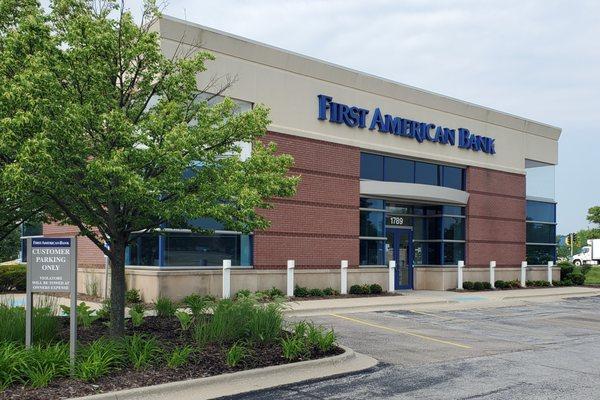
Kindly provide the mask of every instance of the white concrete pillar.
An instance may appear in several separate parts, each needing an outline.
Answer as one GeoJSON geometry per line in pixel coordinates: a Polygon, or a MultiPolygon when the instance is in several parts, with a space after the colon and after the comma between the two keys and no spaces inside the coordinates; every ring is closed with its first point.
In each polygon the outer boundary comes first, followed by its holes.
{"type": "Polygon", "coordinates": [[[463,275],[464,261],[458,261],[457,270],[457,289],[462,290],[463,290],[463,275]]]}
{"type": "Polygon", "coordinates": [[[230,283],[231,271],[231,260],[223,260],[223,273],[222,275],[223,279],[222,286],[223,284],[222,297],[223,299],[227,299],[231,297],[231,287],[230,283]]]}
{"type": "Polygon", "coordinates": [[[289,297],[293,297],[294,295],[294,278],[295,260],[287,260],[287,296],[289,297]]]}
{"type": "Polygon", "coordinates": [[[552,273],[553,261],[548,261],[547,268],[547,279],[550,285],[551,287],[552,285],[552,273]]]}
{"type": "Polygon", "coordinates": [[[347,294],[348,292],[347,280],[348,262],[347,260],[342,260],[341,263],[341,278],[340,293],[343,294],[347,294]]]}
{"type": "Polygon", "coordinates": [[[490,266],[489,264],[490,272],[490,282],[492,289],[495,289],[495,275],[496,261],[490,261],[490,266]]]}
{"type": "Polygon", "coordinates": [[[525,288],[526,286],[527,264],[528,266],[527,261],[522,261],[521,266],[520,281],[521,287],[525,288]]]}
{"type": "Polygon", "coordinates": [[[388,292],[394,292],[395,290],[395,272],[396,264],[395,260],[390,260],[389,263],[388,285],[388,292]]]}

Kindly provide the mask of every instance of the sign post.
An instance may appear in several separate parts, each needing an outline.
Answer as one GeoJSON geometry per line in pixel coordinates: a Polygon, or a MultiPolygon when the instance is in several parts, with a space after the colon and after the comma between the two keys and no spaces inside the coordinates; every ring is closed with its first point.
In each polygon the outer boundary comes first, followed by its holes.
{"type": "Polygon", "coordinates": [[[31,238],[27,239],[28,256],[26,304],[26,347],[30,348],[32,343],[33,323],[33,293],[54,292],[70,292],[70,355],[71,367],[74,367],[77,333],[77,253],[76,238],[31,238]]]}

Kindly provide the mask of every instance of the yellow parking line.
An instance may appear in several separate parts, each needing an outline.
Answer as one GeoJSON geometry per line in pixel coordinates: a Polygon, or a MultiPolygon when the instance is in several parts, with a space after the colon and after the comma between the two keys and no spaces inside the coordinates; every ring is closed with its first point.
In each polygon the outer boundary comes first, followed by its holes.
{"type": "Polygon", "coordinates": [[[385,326],[376,324],[366,321],[336,314],[329,314],[332,316],[365,325],[385,330],[420,338],[426,340],[449,345],[457,347],[464,349],[471,349],[473,347],[453,342],[443,340],[419,334],[414,333],[385,326]]]}

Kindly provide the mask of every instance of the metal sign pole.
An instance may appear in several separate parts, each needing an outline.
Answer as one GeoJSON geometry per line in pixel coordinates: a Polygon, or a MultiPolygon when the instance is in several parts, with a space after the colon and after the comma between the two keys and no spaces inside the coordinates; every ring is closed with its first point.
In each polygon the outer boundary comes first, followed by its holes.
{"type": "MultiPolygon", "coordinates": [[[[30,348],[32,343],[33,314],[33,297],[31,279],[31,254],[29,256],[27,259],[26,282],[26,297],[25,301],[26,315],[26,321],[25,342],[26,348],[30,348]]],[[[27,251],[31,253],[31,246],[32,239],[27,237],[26,241],[27,251]]]]}
{"type": "Polygon", "coordinates": [[[70,267],[71,269],[71,283],[70,320],[70,356],[71,374],[74,374],[75,361],[77,338],[77,238],[73,237],[71,240],[71,255],[70,259],[71,263],[70,267]]]}

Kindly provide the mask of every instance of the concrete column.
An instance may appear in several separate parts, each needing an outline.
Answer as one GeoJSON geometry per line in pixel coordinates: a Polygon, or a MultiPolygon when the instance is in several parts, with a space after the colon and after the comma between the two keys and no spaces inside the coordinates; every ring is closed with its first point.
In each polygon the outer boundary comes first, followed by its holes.
{"type": "Polygon", "coordinates": [[[526,286],[527,265],[527,261],[522,261],[521,265],[521,269],[520,280],[521,287],[525,288],[526,286]]]}
{"type": "Polygon", "coordinates": [[[347,281],[348,261],[346,260],[342,260],[341,263],[341,278],[340,293],[343,294],[347,294],[348,292],[347,281]]]}
{"type": "Polygon", "coordinates": [[[496,261],[490,261],[490,266],[489,264],[490,272],[490,282],[492,289],[495,289],[495,275],[496,261]]]}
{"type": "Polygon", "coordinates": [[[463,290],[463,275],[464,261],[458,261],[457,270],[457,289],[462,290],[463,290]]]}
{"type": "Polygon", "coordinates": [[[294,278],[295,260],[287,260],[287,296],[289,297],[293,297],[294,295],[294,278]]]}
{"type": "Polygon", "coordinates": [[[394,292],[395,290],[395,272],[396,264],[395,260],[390,260],[389,263],[388,285],[388,292],[394,292]]]}
{"type": "Polygon", "coordinates": [[[552,285],[552,281],[553,281],[552,277],[552,273],[553,261],[548,261],[547,270],[547,279],[550,285],[551,287],[552,285]]]}
{"type": "Polygon", "coordinates": [[[231,271],[231,260],[223,260],[223,271],[222,276],[223,280],[222,285],[223,285],[222,296],[223,299],[227,299],[231,297],[231,287],[230,283],[231,271]]]}

